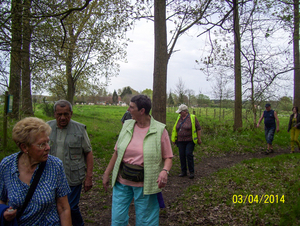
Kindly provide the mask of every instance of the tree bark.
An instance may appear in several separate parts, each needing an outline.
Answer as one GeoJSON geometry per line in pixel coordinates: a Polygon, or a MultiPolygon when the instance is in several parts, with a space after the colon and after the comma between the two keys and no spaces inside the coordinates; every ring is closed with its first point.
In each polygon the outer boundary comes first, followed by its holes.
{"type": "Polygon", "coordinates": [[[299,0],[294,0],[294,27],[293,42],[294,62],[294,102],[294,106],[296,106],[300,107],[300,68],[299,49],[299,0]]]}
{"type": "Polygon", "coordinates": [[[67,91],[67,95],[66,99],[73,105],[74,98],[75,92],[75,83],[74,79],[72,75],[72,69],[73,51],[70,49],[69,49],[67,58],[66,59],[66,74],[68,87],[67,91]]]}
{"type": "Polygon", "coordinates": [[[23,60],[22,79],[22,113],[26,116],[32,116],[33,114],[32,102],[31,87],[31,80],[30,59],[30,46],[32,30],[30,22],[30,16],[31,0],[24,0],[23,24],[23,37],[22,56],[23,60]]]}
{"type": "Polygon", "coordinates": [[[255,76],[251,75],[251,106],[253,113],[253,125],[252,123],[253,128],[256,128],[257,122],[257,113],[255,104],[254,91],[255,93],[254,86],[254,77],[255,76]]]}
{"type": "MultiPolygon", "coordinates": [[[[73,105],[74,104],[75,88],[75,84],[76,80],[73,75],[73,71],[74,53],[74,49],[76,45],[76,38],[74,34],[74,30],[72,24],[73,22],[70,21],[70,25],[69,23],[68,26],[69,40],[67,48],[66,65],[66,69],[67,87],[67,95],[66,99],[73,105]]],[[[70,5],[70,1],[68,1],[69,3],[70,5]]],[[[68,19],[72,20],[69,18],[68,18],[68,19]]]]}
{"type": "Polygon", "coordinates": [[[18,119],[19,117],[20,89],[21,91],[21,66],[22,60],[21,56],[22,40],[22,0],[12,0],[12,18],[11,35],[12,33],[11,44],[10,74],[9,87],[9,92],[13,97],[13,107],[11,115],[10,114],[11,118],[18,119]]]}
{"type": "Polygon", "coordinates": [[[166,22],[166,0],[154,0],[154,22],[155,40],[154,63],[153,86],[152,114],[155,119],[163,123],[166,123],[166,105],[167,95],[166,91],[167,71],[168,58],[167,49],[167,45],[166,22]]]}
{"type": "Polygon", "coordinates": [[[242,127],[242,101],[241,70],[241,52],[240,54],[241,46],[240,34],[239,25],[239,19],[238,4],[238,0],[233,0],[233,4],[234,10],[233,9],[234,31],[234,63],[235,83],[235,104],[234,113],[235,111],[234,118],[234,129],[235,131],[242,127]]]}

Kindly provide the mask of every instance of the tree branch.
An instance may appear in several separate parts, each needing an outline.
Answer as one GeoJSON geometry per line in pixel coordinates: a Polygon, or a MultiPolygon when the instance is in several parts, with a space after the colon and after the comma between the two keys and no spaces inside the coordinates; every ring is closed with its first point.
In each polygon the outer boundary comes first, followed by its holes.
{"type": "Polygon", "coordinates": [[[67,34],[65,27],[63,23],[63,20],[67,17],[74,11],[80,11],[86,8],[92,0],[86,0],[85,4],[82,7],[78,8],[72,8],[68,10],[65,12],[58,14],[57,14],[52,17],[57,17],[63,15],[64,15],[60,20],[61,23],[64,31],[64,36],[61,48],[63,48],[66,38],[66,34],[67,34]]]}

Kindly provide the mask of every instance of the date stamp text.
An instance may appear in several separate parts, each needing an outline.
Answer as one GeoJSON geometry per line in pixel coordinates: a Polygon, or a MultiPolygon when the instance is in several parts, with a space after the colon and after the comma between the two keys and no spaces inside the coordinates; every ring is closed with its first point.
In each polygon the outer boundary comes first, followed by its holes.
{"type": "Polygon", "coordinates": [[[247,203],[251,204],[254,203],[260,204],[277,203],[283,203],[285,202],[285,198],[284,195],[266,195],[268,194],[260,195],[256,195],[248,194],[246,195],[233,195],[232,200],[233,203],[240,203],[238,204],[247,203]]]}

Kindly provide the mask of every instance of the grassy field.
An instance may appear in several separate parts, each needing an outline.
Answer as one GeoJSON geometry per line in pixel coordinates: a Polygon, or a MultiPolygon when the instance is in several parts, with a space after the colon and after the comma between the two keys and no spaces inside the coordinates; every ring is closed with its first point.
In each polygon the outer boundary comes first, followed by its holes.
{"type": "MultiPolygon", "coordinates": [[[[233,113],[231,109],[222,109],[225,113],[223,119],[223,113],[221,118],[216,116],[215,113],[219,109],[205,108],[203,109],[194,109],[198,119],[202,128],[202,137],[203,145],[196,147],[203,149],[205,155],[212,155],[229,152],[250,152],[255,151],[261,147],[265,148],[265,144],[263,126],[263,122],[259,129],[252,130],[250,121],[251,115],[245,111],[243,115],[243,129],[238,132],[233,132],[233,113]]],[[[94,106],[79,105],[74,106],[72,119],[80,122],[86,125],[88,133],[90,137],[94,152],[96,158],[101,158],[108,159],[111,155],[120,130],[122,126],[120,120],[127,108],[126,107],[94,105],[94,106]]],[[[286,132],[287,128],[289,111],[279,114],[281,132],[275,134],[274,147],[289,147],[289,134],[286,132]]],[[[11,131],[16,121],[8,120],[8,146],[6,150],[0,154],[0,160],[4,156],[12,152],[16,151],[16,147],[11,139],[11,131]]],[[[178,115],[175,112],[176,108],[170,108],[167,112],[167,129],[170,135],[174,123],[178,115]]],[[[46,116],[42,110],[41,105],[36,106],[35,116],[43,119],[46,121],[54,119],[46,116]]],[[[3,137],[3,109],[0,109],[0,137],[3,137]]],[[[0,146],[0,151],[4,149],[0,146]]]]}
{"type": "Polygon", "coordinates": [[[185,215],[181,215],[181,219],[175,219],[182,225],[197,225],[202,223],[198,216],[209,216],[211,225],[300,225],[300,198],[299,193],[300,183],[299,179],[300,167],[300,153],[279,155],[273,158],[256,159],[248,160],[234,166],[229,169],[224,169],[206,178],[197,181],[197,183],[187,189],[184,194],[172,205],[171,209],[176,209],[177,212],[184,211],[189,213],[185,215]]]}
{"type": "MultiPolygon", "coordinates": [[[[207,208],[216,208],[220,210],[219,216],[215,223],[222,225],[222,219],[230,217],[236,222],[254,225],[300,225],[300,200],[299,195],[300,183],[298,177],[300,170],[300,153],[292,155],[281,155],[274,158],[248,160],[229,169],[224,169],[188,188],[185,193],[172,208],[180,208],[184,211],[187,207],[190,213],[201,210],[205,213],[207,208]],[[269,197],[270,203],[258,203],[261,197],[263,202],[269,197]],[[248,196],[246,201],[239,202],[248,196]]],[[[222,109],[220,118],[218,109],[206,109],[195,109],[196,115],[202,128],[202,146],[196,146],[195,158],[199,160],[208,156],[217,156],[227,153],[256,152],[266,149],[266,145],[264,137],[263,122],[258,129],[251,130],[251,115],[243,111],[243,129],[237,132],[233,132],[232,109],[222,109]]],[[[115,143],[122,125],[120,120],[127,108],[115,106],[74,106],[72,119],[87,125],[87,129],[93,148],[94,156],[101,162],[101,166],[95,165],[95,173],[102,174],[111,157],[115,143]]],[[[287,130],[289,112],[279,112],[280,132],[275,135],[273,146],[275,150],[279,148],[289,149],[290,139],[287,130]]],[[[0,145],[0,159],[18,150],[11,139],[11,131],[15,121],[8,120],[8,146],[6,150],[0,145]]],[[[167,129],[170,134],[177,115],[174,109],[167,109],[167,129]]],[[[179,165],[178,150],[175,146],[172,173],[179,173],[179,165]]],[[[37,106],[35,116],[47,121],[52,119],[43,114],[41,106],[37,106]]],[[[0,137],[3,138],[3,113],[1,108],[0,113],[0,137]]],[[[182,221],[196,224],[199,220],[190,217],[182,221]]]]}

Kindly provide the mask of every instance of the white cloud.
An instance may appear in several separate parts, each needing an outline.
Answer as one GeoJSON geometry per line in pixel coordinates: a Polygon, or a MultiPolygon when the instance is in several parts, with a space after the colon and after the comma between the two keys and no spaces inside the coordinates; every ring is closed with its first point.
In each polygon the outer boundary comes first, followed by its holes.
{"type": "MultiPolygon", "coordinates": [[[[114,91],[129,86],[138,91],[142,91],[146,89],[153,89],[153,75],[154,53],[154,26],[153,22],[140,21],[136,23],[134,30],[129,31],[127,35],[133,41],[128,44],[127,53],[127,59],[128,63],[121,63],[119,76],[111,78],[111,84],[108,88],[108,91],[112,93],[114,91]]],[[[167,79],[167,92],[171,90],[174,91],[179,80],[180,77],[184,83],[186,88],[194,90],[196,96],[199,92],[212,98],[213,98],[213,94],[212,89],[213,81],[207,81],[205,75],[200,71],[198,66],[195,61],[207,55],[208,47],[206,44],[207,40],[206,35],[196,37],[199,32],[199,28],[196,27],[189,30],[188,34],[184,34],[179,38],[174,50],[175,51],[171,57],[168,64],[167,79]]],[[[289,94],[292,96],[291,88],[289,94]]]]}
{"type": "MultiPolygon", "coordinates": [[[[128,36],[133,42],[128,43],[127,54],[127,59],[128,63],[121,63],[120,72],[118,76],[111,79],[111,84],[108,88],[109,92],[120,89],[124,87],[129,86],[138,91],[142,91],[147,88],[153,90],[153,75],[154,53],[154,28],[152,22],[139,21],[136,25],[134,29],[128,32],[128,36]]],[[[200,91],[204,94],[210,96],[211,90],[211,86],[209,82],[207,82],[205,76],[198,70],[196,70],[197,66],[195,60],[199,59],[202,52],[200,49],[203,45],[203,41],[195,36],[191,36],[183,35],[178,41],[175,48],[176,52],[171,57],[168,64],[167,85],[168,93],[170,89],[174,90],[180,78],[184,81],[186,88],[194,90],[197,95],[200,91]]]]}

